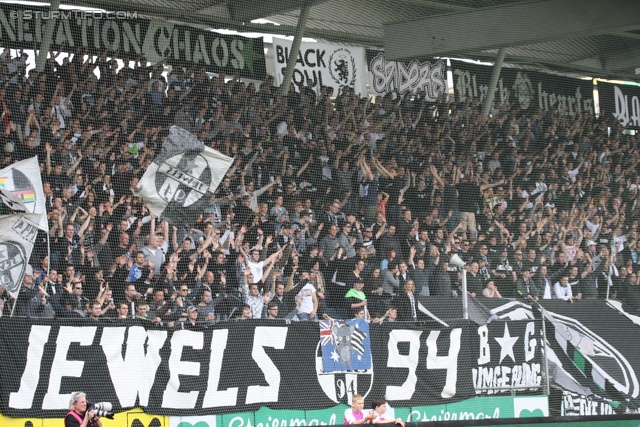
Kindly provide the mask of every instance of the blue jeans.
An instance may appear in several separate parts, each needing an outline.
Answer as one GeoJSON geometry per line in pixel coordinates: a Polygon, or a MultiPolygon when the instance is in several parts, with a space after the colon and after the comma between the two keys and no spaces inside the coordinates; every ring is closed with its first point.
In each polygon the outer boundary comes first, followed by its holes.
{"type": "Polygon", "coordinates": [[[297,315],[300,321],[304,321],[311,320],[318,322],[318,318],[316,314],[313,319],[310,319],[310,314],[308,313],[298,313],[298,315],[297,315]]]}

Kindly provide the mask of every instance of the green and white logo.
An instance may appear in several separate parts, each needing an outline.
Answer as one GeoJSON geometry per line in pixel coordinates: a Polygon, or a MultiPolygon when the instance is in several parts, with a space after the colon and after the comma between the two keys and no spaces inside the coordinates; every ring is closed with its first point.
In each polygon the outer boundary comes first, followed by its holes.
{"type": "Polygon", "coordinates": [[[545,396],[537,396],[535,397],[515,397],[513,403],[515,418],[544,417],[549,416],[548,403],[548,398],[545,396]]]}

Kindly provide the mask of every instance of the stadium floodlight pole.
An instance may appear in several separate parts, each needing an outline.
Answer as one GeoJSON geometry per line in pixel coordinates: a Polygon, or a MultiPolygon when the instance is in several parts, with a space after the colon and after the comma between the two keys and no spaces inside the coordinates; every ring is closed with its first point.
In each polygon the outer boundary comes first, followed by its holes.
{"type": "Polygon", "coordinates": [[[288,93],[290,84],[295,68],[297,58],[305,28],[310,9],[310,4],[306,1],[301,9],[292,44],[286,62],[286,67],[285,72],[280,90],[281,95],[286,96],[288,93]]]}
{"type": "Polygon", "coordinates": [[[495,94],[506,51],[506,48],[499,49],[497,57],[493,67],[491,78],[488,91],[483,105],[482,112],[482,117],[485,118],[489,115],[493,102],[495,98],[495,94]]]}
{"type": "Polygon", "coordinates": [[[47,21],[40,43],[39,49],[39,53],[36,58],[36,72],[44,72],[47,58],[53,36],[56,20],[51,12],[56,12],[59,10],[60,0],[51,0],[49,5],[51,19],[47,21]]]}

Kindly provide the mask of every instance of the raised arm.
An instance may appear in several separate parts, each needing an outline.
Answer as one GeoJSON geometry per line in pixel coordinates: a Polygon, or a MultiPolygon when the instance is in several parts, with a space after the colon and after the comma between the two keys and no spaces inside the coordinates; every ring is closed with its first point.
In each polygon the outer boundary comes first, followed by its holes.
{"type": "Polygon", "coordinates": [[[438,183],[440,185],[443,187],[445,186],[445,183],[439,175],[436,167],[434,166],[436,165],[431,164],[430,167],[430,169],[434,178],[438,183]]]}

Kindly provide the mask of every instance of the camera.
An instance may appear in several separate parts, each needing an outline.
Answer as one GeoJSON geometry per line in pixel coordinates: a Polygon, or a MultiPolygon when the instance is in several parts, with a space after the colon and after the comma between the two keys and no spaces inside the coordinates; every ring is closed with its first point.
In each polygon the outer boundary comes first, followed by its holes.
{"type": "Polygon", "coordinates": [[[112,411],[112,403],[108,402],[101,402],[95,403],[91,402],[87,402],[87,411],[95,411],[95,416],[104,417],[113,420],[114,418],[114,413],[110,411],[112,411]]]}

